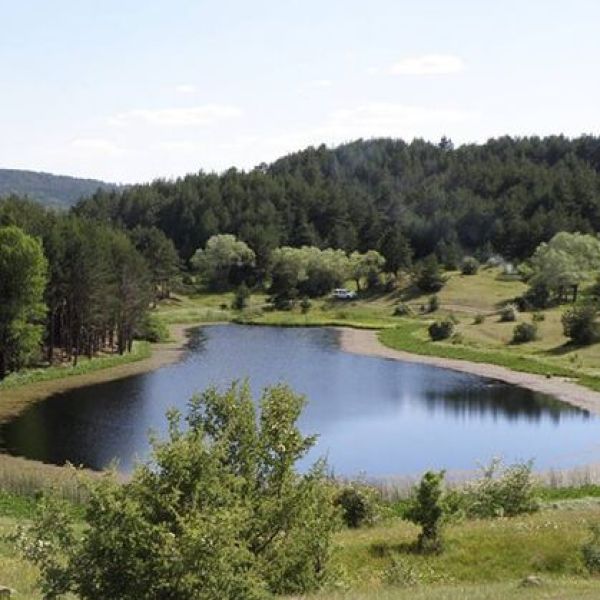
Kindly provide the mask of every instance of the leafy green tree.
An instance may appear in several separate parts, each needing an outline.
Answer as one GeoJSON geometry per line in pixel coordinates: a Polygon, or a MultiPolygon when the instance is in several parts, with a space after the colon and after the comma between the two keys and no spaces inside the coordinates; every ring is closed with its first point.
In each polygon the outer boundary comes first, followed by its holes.
{"type": "Polygon", "coordinates": [[[600,269],[600,241],[596,236],[577,233],[562,232],[557,234],[547,243],[540,244],[526,267],[525,273],[528,277],[528,282],[532,289],[542,289],[549,290],[555,294],[559,293],[562,289],[579,285],[587,281],[592,281],[596,274],[600,269]]]}
{"type": "Polygon", "coordinates": [[[249,288],[243,283],[237,288],[232,304],[232,308],[235,310],[243,310],[247,306],[249,298],[251,294],[249,288]]]}
{"type": "Polygon", "coordinates": [[[366,287],[371,288],[377,287],[379,283],[379,279],[385,264],[385,258],[378,252],[374,250],[370,250],[365,253],[353,252],[350,256],[350,269],[352,277],[355,281],[359,291],[362,289],[361,284],[366,281],[366,287]]]}
{"type": "Polygon", "coordinates": [[[14,226],[0,228],[0,379],[4,378],[8,372],[20,369],[39,350],[43,332],[43,319],[46,308],[43,302],[43,297],[47,276],[47,262],[40,242],[14,226]]]}
{"type": "Polygon", "coordinates": [[[593,343],[600,339],[600,328],[596,320],[597,314],[597,307],[590,303],[583,304],[585,305],[578,306],[564,312],[561,319],[562,321],[564,335],[577,344],[585,345],[593,343]]]}
{"type": "Polygon", "coordinates": [[[415,490],[409,507],[405,513],[406,518],[422,528],[417,543],[419,550],[423,552],[440,552],[443,546],[442,533],[442,527],[444,516],[444,484],[445,471],[436,472],[428,471],[423,476],[415,490]]]}
{"type": "Polygon", "coordinates": [[[184,422],[176,411],[169,415],[169,438],[162,441],[154,439],[151,461],[136,468],[130,480],[124,483],[109,475],[87,482],[89,497],[85,515],[86,528],[77,531],[65,513],[49,505],[22,538],[24,552],[40,567],[43,591],[49,599],[71,592],[83,600],[175,598],[179,600],[247,599],[262,598],[269,594],[302,594],[319,588],[326,579],[330,562],[331,536],[339,525],[338,511],[333,502],[334,487],[327,480],[324,463],[318,462],[306,474],[299,474],[294,467],[315,443],[315,437],[302,435],[296,424],[306,400],[284,386],[268,387],[261,396],[259,416],[247,385],[234,384],[222,394],[213,387],[192,400],[184,422]]]}
{"type": "Polygon", "coordinates": [[[385,259],[385,268],[387,272],[390,272],[397,276],[400,270],[409,270],[412,265],[412,249],[409,241],[398,228],[392,228],[388,229],[380,241],[379,246],[379,250],[385,259]]]}
{"type": "Polygon", "coordinates": [[[445,284],[445,279],[442,274],[436,256],[432,254],[423,260],[422,263],[418,266],[416,276],[416,285],[425,293],[438,292],[445,284]]]}
{"type": "Polygon", "coordinates": [[[191,260],[192,265],[206,280],[211,288],[217,290],[227,289],[229,286],[241,283],[248,275],[250,270],[254,267],[256,257],[254,251],[244,242],[237,239],[233,234],[220,234],[211,237],[208,241],[204,250],[197,250],[191,260]]]}

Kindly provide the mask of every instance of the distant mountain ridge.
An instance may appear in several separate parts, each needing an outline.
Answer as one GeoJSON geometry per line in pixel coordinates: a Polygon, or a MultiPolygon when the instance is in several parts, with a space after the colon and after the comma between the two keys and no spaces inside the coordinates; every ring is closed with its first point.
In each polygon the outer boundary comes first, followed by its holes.
{"type": "Polygon", "coordinates": [[[99,180],[78,178],[74,177],[26,170],[10,169],[0,169],[0,198],[12,195],[25,196],[46,205],[69,208],[83,197],[89,197],[100,188],[104,190],[117,189],[118,185],[104,182],[99,180]]]}

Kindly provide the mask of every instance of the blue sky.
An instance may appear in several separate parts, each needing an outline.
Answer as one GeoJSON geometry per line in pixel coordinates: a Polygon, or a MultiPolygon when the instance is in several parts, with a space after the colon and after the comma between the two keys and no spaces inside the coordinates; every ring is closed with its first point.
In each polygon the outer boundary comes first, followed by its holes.
{"type": "Polygon", "coordinates": [[[360,137],[386,136],[437,140],[445,133],[457,143],[484,141],[493,135],[600,134],[600,35],[600,2],[593,0],[368,0],[251,0],[101,0],[1,0],[0,5],[0,167],[34,169],[121,182],[135,182],[233,166],[248,168],[311,144],[334,145],[360,137]]]}

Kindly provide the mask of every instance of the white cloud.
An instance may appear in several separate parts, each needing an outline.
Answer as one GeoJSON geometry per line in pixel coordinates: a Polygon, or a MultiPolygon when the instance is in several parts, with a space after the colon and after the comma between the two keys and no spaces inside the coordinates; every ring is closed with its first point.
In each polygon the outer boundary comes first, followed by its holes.
{"type": "Polygon", "coordinates": [[[393,75],[431,75],[454,74],[462,71],[466,68],[464,62],[460,57],[452,55],[436,54],[425,55],[405,58],[392,65],[389,69],[389,73],[393,75]]]}
{"type": "Polygon", "coordinates": [[[192,84],[180,84],[175,87],[175,91],[180,94],[191,94],[195,93],[198,89],[196,85],[192,84]]]}
{"type": "Polygon", "coordinates": [[[137,109],[121,113],[112,118],[110,123],[119,124],[126,124],[132,122],[139,122],[159,126],[202,126],[211,125],[219,121],[241,117],[242,111],[237,107],[226,105],[208,104],[200,106],[179,108],[151,109],[137,109]]]}
{"type": "Polygon", "coordinates": [[[331,80],[327,79],[315,79],[317,80],[309,81],[305,86],[306,88],[313,89],[317,89],[330,87],[334,84],[331,80]]]}
{"type": "Polygon", "coordinates": [[[124,154],[124,149],[108,139],[102,138],[76,138],[71,141],[70,146],[77,150],[113,156],[119,156],[124,154]]]}

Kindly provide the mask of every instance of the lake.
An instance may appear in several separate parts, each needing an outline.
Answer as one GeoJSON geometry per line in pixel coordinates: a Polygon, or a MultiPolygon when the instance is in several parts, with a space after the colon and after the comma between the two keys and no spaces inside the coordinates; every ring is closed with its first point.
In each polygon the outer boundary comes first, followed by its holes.
{"type": "Polygon", "coordinates": [[[130,470],[136,459],[148,455],[147,431],[165,432],[165,411],[174,406],[184,410],[189,397],[211,384],[225,386],[232,380],[248,377],[255,394],[268,384],[285,382],[310,400],[300,423],[304,432],[320,434],[318,444],[302,466],[324,454],[336,473],[350,476],[365,473],[372,476],[415,475],[427,468],[472,469],[498,455],[508,461],[534,459],[536,468],[570,467],[600,460],[600,419],[582,410],[535,392],[491,380],[429,366],[344,353],[339,347],[337,331],[330,329],[256,327],[214,324],[194,331],[186,357],[180,362],[150,373],[61,393],[29,407],[14,420],[0,427],[0,446],[6,452],[56,464],[67,461],[99,469],[116,457],[123,472],[130,470]]]}

